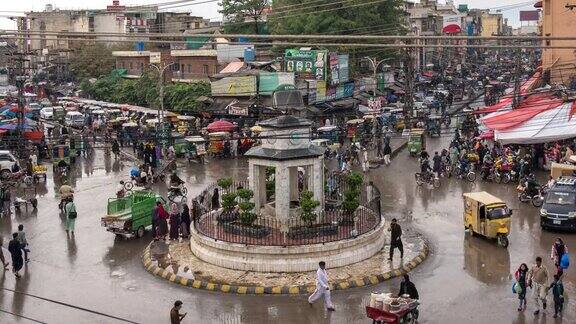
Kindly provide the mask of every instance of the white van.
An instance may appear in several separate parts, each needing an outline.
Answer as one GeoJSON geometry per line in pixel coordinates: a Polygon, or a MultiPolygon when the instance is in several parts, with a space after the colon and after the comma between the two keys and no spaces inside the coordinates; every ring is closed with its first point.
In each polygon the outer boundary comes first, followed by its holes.
{"type": "Polygon", "coordinates": [[[83,127],[85,123],[84,115],[82,113],[75,111],[71,111],[66,113],[65,120],[65,124],[66,126],[77,127],[83,127]]]}

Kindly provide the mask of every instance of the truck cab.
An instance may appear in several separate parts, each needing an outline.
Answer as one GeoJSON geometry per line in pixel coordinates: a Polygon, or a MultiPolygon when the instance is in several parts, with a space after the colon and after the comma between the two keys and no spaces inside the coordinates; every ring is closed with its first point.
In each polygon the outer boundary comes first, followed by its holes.
{"type": "Polygon", "coordinates": [[[541,226],[544,230],[548,228],[553,229],[576,230],[576,177],[569,176],[567,177],[561,177],[557,179],[555,184],[550,188],[546,196],[540,211],[541,222],[541,226]]]}

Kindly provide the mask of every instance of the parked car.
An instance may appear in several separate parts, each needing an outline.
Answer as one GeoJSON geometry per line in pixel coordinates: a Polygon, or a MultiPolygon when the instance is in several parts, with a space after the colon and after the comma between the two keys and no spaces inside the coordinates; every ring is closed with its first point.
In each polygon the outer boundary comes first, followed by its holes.
{"type": "Polygon", "coordinates": [[[12,170],[15,164],[19,164],[16,158],[10,151],[6,150],[0,150],[0,178],[7,178],[12,172],[12,170]]]}
{"type": "Polygon", "coordinates": [[[66,126],[75,127],[83,127],[85,123],[84,115],[79,112],[75,111],[70,111],[66,113],[65,120],[65,124],[66,126]]]}
{"type": "Polygon", "coordinates": [[[40,110],[40,116],[42,119],[51,120],[53,119],[54,113],[54,109],[51,107],[45,107],[40,110]]]}

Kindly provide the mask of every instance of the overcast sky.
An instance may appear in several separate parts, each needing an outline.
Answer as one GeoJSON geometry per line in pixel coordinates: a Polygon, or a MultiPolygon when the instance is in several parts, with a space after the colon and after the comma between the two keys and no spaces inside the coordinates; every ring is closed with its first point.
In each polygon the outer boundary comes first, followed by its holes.
{"type": "MultiPolygon", "coordinates": [[[[9,0],[1,0],[2,3],[0,9],[7,11],[43,11],[46,4],[51,4],[61,9],[96,9],[103,8],[112,3],[112,0],[19,0],[15,1],[9,0]]],[[[218,12],[218,5],[216,1],[207,3],[171,9],[174,11],[189,11],[196,16],[201,16],[215,20],[220,20],[221,16],[218,12]]],[[[468,8],[491,8],[526,2],[526,0],[455,0],[456,3],[468,4],[468,8]]],[[[520,9],[507,10],[502,12],[506,18],[509,18],[510,24],[515,26],[519,24],[518,17],[519,10],[530,10],[534,8],[530,5],[520,9]]],[[[126,5],[134,5],[164,3],[172,1],[170,0],[121,0],[121,4],[126,5]]],[[[7,18],[0,18],[0,29],[16,29],[15,23],[7,18]]],[[[18,15],[17,13],[5,12],[0,12],[0,15],[18,15]]],[[[198,0],[198,2],[204,2],[207,0],[198,0]]]]}

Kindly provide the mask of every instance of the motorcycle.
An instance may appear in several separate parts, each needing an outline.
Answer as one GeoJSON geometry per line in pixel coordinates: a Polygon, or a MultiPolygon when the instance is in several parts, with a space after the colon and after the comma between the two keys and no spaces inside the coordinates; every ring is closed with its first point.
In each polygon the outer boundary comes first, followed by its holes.
{"type": "Polygon", "coordinates": [[[517,186],[518,196],[519,201],[525,203],[530,200],[533,206],[538,208],[542,206],[545,197],[547,192],[546,186],[539,186],[536,188],[534,193],[528,193],[527,186],[525,182],[524,182],[517,186]]]}
{"type": "Polygon", "coordinates": [[[183,182],[182,184],[181,184],[177,186],[171,186],[168,191],[167,198],[168,196],[169,201],[173,202],[177,197],[186,197],[187,193],[187,189],[184,184],[183,182]]]}
{"type": "Polygon", "coordinates": [[[439,188],[440,186],[440,181],[438,177],[437,177],[432,173],[428,173],[424,174],[420,173],[416,173],[415,175],[415,179],[418,186],[422,186],[425,182],[429,185],[431,185],[435,188],[439,188]]]}
{"type": "Polygon", "coordinates": [[[492,164],[483,164],[483,165],[480,172],[481,179],[485,180],[486,181],[495,181],[495,172],[493,166],[492,168],[492,164]]]}
{"type": "Polygon", "coordinates": [[[460,179],[464,179],[464,178],[470,182],[474,182],[476,179],[476,174],[473,170],[472,167],[469,166],[464,170],[463,171],[461,165],[457,165],[455,172],[456,176],[460,179]]]}

